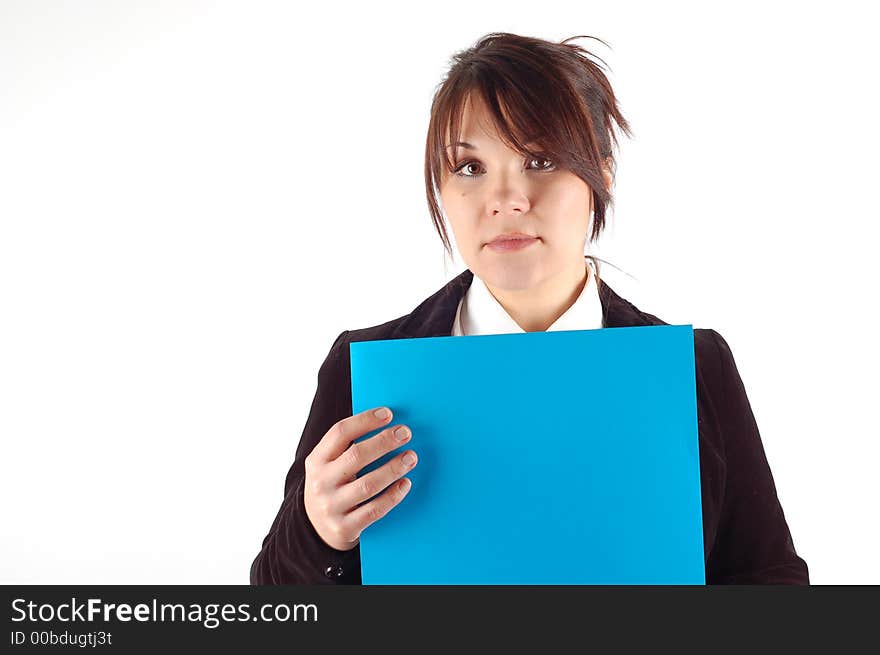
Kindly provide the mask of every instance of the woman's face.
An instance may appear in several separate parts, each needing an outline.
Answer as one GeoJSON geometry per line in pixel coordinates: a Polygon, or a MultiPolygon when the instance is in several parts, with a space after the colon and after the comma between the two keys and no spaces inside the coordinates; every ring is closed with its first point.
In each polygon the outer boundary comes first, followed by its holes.
{"type": "Polygon", "coordinates": [[[592,210],[591,188],[573,172],[555,169],[550,160],[525,157],[504,145],[494,130],[488,110],[478,96],[472,95],[464,109],[460,140],[474,148],[450,145],[454,173],[443,172],[440,188],[441,202],[452,229],[457,247],[467,267],[491,287],[508,290],[544,289],[575,269],[583,273],[585,244],[592,210]],[[505,233],[522,233],[536,238],[523,247],[513,250],[494,248],[487,244],[505,233]]]}

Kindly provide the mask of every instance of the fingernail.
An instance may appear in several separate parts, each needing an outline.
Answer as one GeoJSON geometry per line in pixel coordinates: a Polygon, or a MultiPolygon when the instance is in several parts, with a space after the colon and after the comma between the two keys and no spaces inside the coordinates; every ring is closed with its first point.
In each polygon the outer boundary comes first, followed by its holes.
{"type": "Polygon", "coordinates": [[[390,414],[389,410],[386,408],[380,408],[374,412],[374,415],[381,420],[387,419],[390,414]]]}
{"type": "Polygon", "coordinates": [[[406,427],[398,427],[395,431],[395,436],[398,441],[402,442],[406,440],[409,436],[409,432],[406,427]]]}
{"type": "Polygon", "coordinates": [[[416,462],[416,458],[414,454],[410,453],[406,453],[403,457],[402,461],[403,461],[404,465],[408,467],[412,466],[416,462]]]}

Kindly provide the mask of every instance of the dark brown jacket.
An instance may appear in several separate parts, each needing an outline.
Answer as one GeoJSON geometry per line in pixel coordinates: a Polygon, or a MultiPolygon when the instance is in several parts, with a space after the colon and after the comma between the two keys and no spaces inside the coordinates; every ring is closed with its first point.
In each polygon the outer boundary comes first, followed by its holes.
{"type": "MultiPolygon", "coordinates": [[[[729,346],[720,334],[710,329],[694,329],[695,359],[706,582],[710,584],[809,584],[807,563],[797,555],[777,494],[753,413],[729,346]]],[[[287,474],[282,505],[250,569],[250,584],[361,584],[360,545],[349,551],[339,551],[327,545],[316,532],[303,508],[304,459],[328,430],[341,419],[352,415],[349,351],[350,342],[392,339],[450,336],[457,307],[474,277],[468,268],[408,314],[378,326],[340,333],[319,370],[317,388],[293,464],[287,474]]],[[[636,307],[599,280],[599,292],[605,328],[668,324],[636,307]]]]}

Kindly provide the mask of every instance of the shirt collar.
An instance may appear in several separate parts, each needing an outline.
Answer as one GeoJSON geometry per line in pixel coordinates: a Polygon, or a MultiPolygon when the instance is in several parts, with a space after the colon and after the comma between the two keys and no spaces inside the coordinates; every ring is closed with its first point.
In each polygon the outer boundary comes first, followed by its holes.
{"type": "MultiPolygon", "coordinates": [[[[453,326],[452,336],[518,333],[525,332],[509,315],[491,293],[483,280],[476,277],[459,303],[453,326]]],[[[599,297],[592,260],[586,258],[588,275],[588,279],[576,301],[549,327],[547,331],[602,329],[603,310],[599,297]]]]}

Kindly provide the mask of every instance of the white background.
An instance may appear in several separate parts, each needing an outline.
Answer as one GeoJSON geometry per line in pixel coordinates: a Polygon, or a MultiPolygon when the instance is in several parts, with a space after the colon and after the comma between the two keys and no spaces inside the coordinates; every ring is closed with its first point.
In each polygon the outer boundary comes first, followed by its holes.
{"type": "Polygon", "coordinates": [[[476,2],[431,4],[199,2],[1,2],[0,19],[0,583],[247,583],[249,568],[282,500],[283,484],[315,390],[317,370],[338,332],[382,323],[407,313],[465,267],[445,257],[427,213],[423,176],[424,142],[432,95],[454,54],[490,31],[509,31],[554,40],[587,33],[609,42],[577,41],[609,63],[611,81],[635,133],[620,149],[615,210],[594,252],[622,270],[603,267],[604,278],[619,294],[669,323],[715,328],[729,341],[747,389],[797,550],[808,562],[812,583],[880,583],[877,468],[878,324],[876,282],[878,104],[874,24],[856,2],[756,4],[543,2],[476,2]]]}

